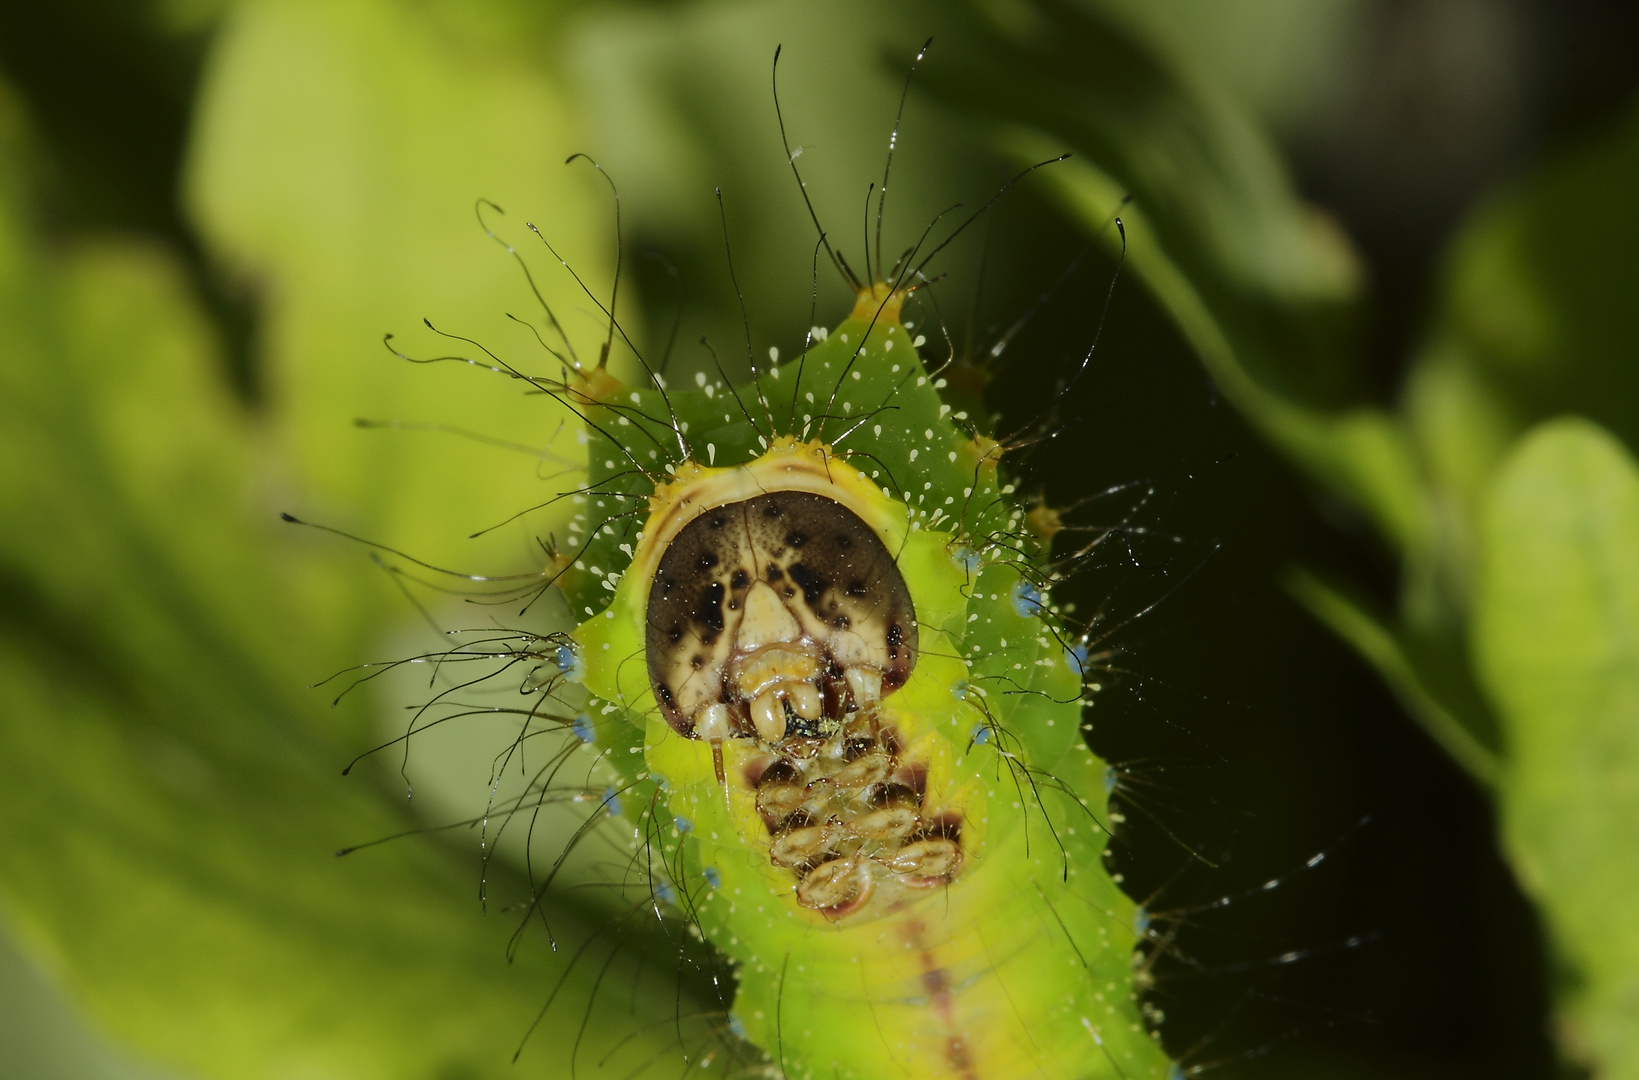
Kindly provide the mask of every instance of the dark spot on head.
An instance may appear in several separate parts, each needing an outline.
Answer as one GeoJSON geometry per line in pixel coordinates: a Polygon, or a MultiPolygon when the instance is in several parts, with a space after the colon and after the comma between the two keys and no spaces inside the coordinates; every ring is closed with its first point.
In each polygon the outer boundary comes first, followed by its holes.
{"type": "Polygon", "coordinates": [[[771,562],[768,566],[766,572],[766,580],[770,583],[777,582],[783,578],[783,571],[778,565],[771,562]]]}
{"type": "Polygon", "coordinates": [[[845,630],[851,626],[851,620],[846,614],[836,616],[832,621],[833,628],[845,630]]]}
{"type": "Polygon", "coordinates": [[[779,505],[776,502],[770,501],[765,504],[763,512],[764,517],[772,519],[780,516],[782,511],[779,505]]]}
{"type": "Polygon", "coordinates": [[[857,579],[849,583],[845,591],[846,595],[851,598],[862,598],[866,596],[868,592],[865,582],[857,579]]]}
{"type": "Polygon", "coordinates": [[[731,587],[735,589],[742,589],[747,587],[750,583],[749,578],[743,568],[734,571],[731,577],[731,587]]]}
{"type": "Polygon", "coordinates": [[[889,626],[886,637],[891,655],[896,655],[899,648],[903,643],[904,637],[903,630],[896,621],[889,626]]]}
{"type": "Polygon", "coordinates": [[[662,683],[656,686],[656,690],[661,702],[664,706],[670,707],[674,701],[674,696],[669,687],[662,683]]]}
{"type": "Polygon", "coordinates": [[[799,532],[795,532],[788,533],[785,539],[786,544],[794,548],[801,548],[807,540],[806,536],[799,532]]]}
{"type": "Polygon", "coordinates": [[[709,520],[709,525],[713,530],[721,529],[726,523],[726,517],[719,513],[711,516],[709,520]]]}
{"type": "Polygon", "coordinates": [[[716,631],[721,631],[725,626],[722,610],[725,592],[723,585],[720,581],[713,581],[703,591],[699,605],[693,615],[696,621],[716,631]]]}
{"type": "Polygon", "coordinates": [[[698,564],[698,568],[702,570],[708,570],[715,566],[719,560],[716,554],[709,552],[703,552],[698,564]]]}
{"type": "Polygon", "coordinates": [[[691,667],[698,669],[703,668],[707,658],[701,655],[696,655],[690,659],[691,667]]]}
{"type": "Polygon", "coordinates": [[[788,575],[802,589],[805,601],[811,606],[816,605],[828,583],[803,563],[793,563],[787,570],[788,575]]]}
{"type": "Polygon", "coordinates": [[[853,544],[853,539],[848,535],[838,533],[835,538],[835,542],[841,550],[847,550],[851,548],[853,544]]]}
{"type": "Polygon", "coordinates": [[[670,642],[675,643],[681,639],[683,631],[680,623],[675,622],[666,630],[666,636],[670,642]]]}

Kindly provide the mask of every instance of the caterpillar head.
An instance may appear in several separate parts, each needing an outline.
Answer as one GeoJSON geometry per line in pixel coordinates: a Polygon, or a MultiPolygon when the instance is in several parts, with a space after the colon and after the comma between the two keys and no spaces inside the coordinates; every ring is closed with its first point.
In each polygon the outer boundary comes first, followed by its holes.
{"type": "Polygon", "coordinates": [[[870,482],[822,445],[783,438],[752,463],[727,469],[689,467],[657,491],[633,562],[641,583],[647,583],[645,652],[651,690],[665,718],[680,734],[715,741],[738,736],[776,744],[790,732],[824,737],[839,729],[845,714],[872,706],[906,681],[915,662],[918,634],[911,594],[881,534],[860,512],[895,530],[870,482]]]}
{"type": "Polygon", "coordinates": [[[825,495],[801,491],[777,491],[703,509],[678,533],[661,556],[647,603],[646,654],[651,686],[665,717],[679,732],[699,738],[753,737],[774,745],[790,734],[826,737],[840,730],[847,714],[872,707],[907,680],[915,659],[917,628],[910,593],[889,551],[858,515],[825,495]]]}

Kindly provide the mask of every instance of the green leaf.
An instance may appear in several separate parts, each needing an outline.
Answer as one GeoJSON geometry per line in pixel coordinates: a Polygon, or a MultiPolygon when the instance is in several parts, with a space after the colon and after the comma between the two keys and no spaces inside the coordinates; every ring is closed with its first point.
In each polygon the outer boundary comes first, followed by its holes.
{"type": "Polygon", "coordinates": [[[1539,425],[1507,458],[1485,503],[1474,616],[1476,664],[1501,717],[1507,750],[1499,792],[1505,844],[1524,887],[1541,906],[1563,968],[1557,989],[1566,1052],[1585,1061],[1605,1080],[1639,1076],[1639,924],[1632,915],[1639,888],[1639,861],[1631,857],[1639,826],[1639,464],[1609,432],[1586,420],[1564,418],[1539,425]]]}
{"type": "MultiPolygon", "coordinates": [[[[1129,188],[1087,161],[1072,160],[1054,168],[1045,179],[1067,209],[1114,254],[1124,251],[1131,270],[1158,299],[1224,392],[1276,445],[1328,486],[1351,496],[1398,547],[1405,549],[1422,544],[1428,527],[1420,500],[1421,484],[1410,441],[1398,421],[1382,410],[1365,407],[1329,412],[1306,405],[1272,389],[1253,374],[1247,363],[1249,343],[1239,338],[1206,293],[1167,249],[1164,231],[1154,225],[1148,202],[1127,202],[1129,188]],[[1126,228],[1122,238],[1108,226],[1118,215],[1126,228]]],[[[1041,160],[1052,144],[1038,134],[1015,132],[1009,138],[1018,159],[1041,160]]]]}
{"type": "Polygon", "coordinates": [[[1445,362],[1464,363],[1495,397],[1504,416],[1520,430],[1541,419],[1572,411],[1592,418],[1630,446],[1639,445],[1639,345],[1631,326],[1632,284],[1639,272],[1639,210],[1631,196],[1639,180],[1639,105],[1604,130],[1564,152],[1522,182],[1504,189],[1476,212],[1453,247],[1443,315],[1436,334],[1437,346],[1457,353],[1445,362]]]}
{"type": "MultiPolygon", "coordinates": [[[[359,431],[354,419],[447,425],[546,450],[569,414],[505,375],[455,362],[410,368],[381,346],[383,333],[416,358],[459,355],[493,367],[485,348],[523,371],[556,376],[562,366],[511,313],[534,324],[546,341],[562,350],[515,260],[486,236],[474,214],[479,198],[500,204],[484,218],[531,263],[540,291],[585,358],[594,363],[606,322],[593,301],[525,225],[532,220],[596,293],[606,298],[615,249],[609,190],[589,164],[563,162],[581,147],[565,90],[554,75],[552,28],[511,38],[516,12],[503,2],[446,9],[363,0],[335,3],[253,0],[238,9],[218,39],[200,105],[186,189],[195,214],[218,253],[264,294],[269,325],[262,344],[265,380],[301,502],[280,507],[361,532],[437,564],[465,570],[517,571],[542,558],[532,539],[552,522],[539,516],[471,541],[463,538],[553,494],[527,456],[437,433],[359,431]],[[444,338],[419,324],[424,316],[441,330],[482,344],[444,338]]],[[[357,574],[326,589],[387,595],[357,574]]]]}
{"type": "MultiPolygon", "coordinates": [[[[538,459],[431,442],[408,453],[350,425],[354,415],[459,423],[547,448],[557,416],[504,379],[461,365],[422,379],[379,348],[380,330],[413,319],[411,303],[461,319],[529,295],[507,256],[469,222],[474,194],[521,195],[537,178],[574,244],[597,223],[543,135],[567,127],[544,59],[502,61],[469,12],[449,12],[460,34],[381,5],[265,4],[238,11],[217,58],[203,128],[196,196],[240,231],[234,252],[268,298],[269,404],[256,415],[228,393],[212,335],[175,260],[160,248],[114,238],[46,246],[36,239],[18,165],[29,153],[22,117],[0,104],[0,481],[0,833],[0,907],[18,944],[104,1028],[154,1063],[204,1077],[470,1077],[511,1075],[510,1058],[548,1000],[557,997],[524,1052],[524,1067],[597,1069],[676,1071],[674,1012],[702,1009],[675,969],[634,978],[643,955],[678,952],[611,897],[553,898],[546,911],[559,951],[535,928],[509,964],[506,950],[530,886],[502,865],[489,869],[490,916],[479,909],[477,859],[425,838],[399,841],[336,860],[337,848],[424,826],[371,768],[343,779],[340,766],[374,739],[369,709],[326,711],[307,683],[372,654],[412,613],[354,547],[279,524],[276,511],[293,508],[433,555],[531,569],[517,532],[469,555],[457,538],[539,496],[538,459]],[[503,148],[498,162],[476,153],[475,143],[503,148]]],[[[595,275],[608,256],[606,243],[578,263],[595,275]]]]}
{"type": "Polygon", "coordinates": [[[1630,447],[1639,446],[1639,346],[1629,316],[1633,280],[1639,279],[1639,211],[1630,195],[1639,184],[1639,107],[1610,127],[1492,196],[1475,211],[1452,245],[1441,304],[1426,347],[1417,357],[1404,391],[1404,407],[1428,481],[1439,531],[1407,613],[1412,620],[1455,622],[1469,601],[1479,515],[1494,472],[1516,439],[1534,423],[1563,412],[1584,415],[1602,424],[1630,447]]]}
{"type": "Polygon", "coordinates": [[[999,120],[998,141],[1016,161],[1041,161],[1070,149],[1076,157],[1041,174],[1069,214],[1114,255],[1125,250],[1129,266],[1173,319],[1224,393],[1273,443],[1321,482],[1348,497],[1403,551],[1425,544],[1430,528],[1412,446],[1401,422],[1382,410],[1356,404],[1364,396],[1351,360],[1359,275],[1352,252],[1334,225],[1298,200],[1271,146],[1246,118],[1163,64],[1115,19],[1093,8],[1043,0],[1018,19],[1003,20],[958,43],[960,79],[929,72],[938,93],[965,109],[999,120]],[[1126,226],[1123,237],[1111,225],[1118,215],[1126,226]]]}

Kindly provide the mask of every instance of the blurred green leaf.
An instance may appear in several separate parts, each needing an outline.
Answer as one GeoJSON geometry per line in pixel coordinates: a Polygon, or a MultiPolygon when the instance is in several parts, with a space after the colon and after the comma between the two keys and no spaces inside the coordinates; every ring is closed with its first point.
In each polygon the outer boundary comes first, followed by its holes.
{"type": "MultiPolygon", "coordinates": [[[[521,521],[474,542],[462,538],[540,500],[544,486],[526,456],[440,434],[358,431],[354,419],[445,424],[546,450],[568,413],[508,378],[457,363],[408,368],[379,344],[385,331],[413,357],[457,355],[492,364],[478,345],[441,336],[416,323],[425,316],[441,331],[470,338],[528,372],[557,375],[561,366],[509,312],[531,322],[560,349],[516,263],[480,228],[474,206],[482,197],[508,210],[484,219],[532,263],[537,284],[573,341],[596,357],[605,317],[525,225],[532,220],[593,289],[606,296],[614,252],[613,213],[607,189],[588,163],[563,164],[581,146],[565,92],[555,77],[550,33],[510,38],[518,10],[501,3],[446,9],[368,1],[250,0],[231,16],[215,46],[192,145],[188,192],[197,217],[215,249],[265,296],[264,378],[302,505],[279,507],[360,531],[440,565],[513,572],[541,562],[533,538],[550,520],[521,521]]],[[[382,594],[378,585],[350,571],[348,581],[326,581],[325,592],[382,594]]]]}
{"type": "Polygon", "coordinates": [[[1632,917],[1639,893],[1639,862],[1631,857],[1639,829],[1639,463],[1609,432],[1586,420],[1566,419],[1541,424],[1506,458],[1484,507],[1474,618],[1476,663],[1502,718],[1507,752],[1499,794],[1506,845],[1525,888],[1540,904],[1561,959],[1558,993],[1562,1018],[1562,1045],[1607,1080],[1639,1075],[1639,922],[1632,917]]]}
{"type": "Polygon", "coordinates": [[[7,937],[0,937],[0,1039],[10,1075],[20,1080],[163,1080],[159,1075],[131,1062],[129,1049],[115,1045],[89,1028],[84,1017],[64,1000],[59,990],[40,974],[7,937]]]}
{"type": "Polygon", "coordinates": [[[1639,181],[1639,106],[1634,106],[1606,128],[1567,150],[1522,183],[1511,186],[1478,210],[1454,246],[1442,332],[1506,402],[1522,426],[1572,409],[1587,414],[1631,446],[1639,444],[1639,347],[1631,328],[1632,285],[1639,272],[1639,209],[1631,195],[1639,181]]]}
{"type": "MultiPolygon", "coordinates": [[[[1018,162],[1042,161],[1068,148],[1077,156],[1040,174],[1072,217],[1113,255],[1125,253],[1127,264],[1170,316],[1225,396],[1280,450],[1314,480],[1358,509],[1412,568],[1429,565],[1441,530],[1410,429],[1402,416],[1366,403],[1354,369],[1359,281],[1351,250],[1333,225],[1298,199],[1266,139],[1227,102],[1215,99],[1155,58],[1114,19],[1092,8],[1045,0],[999,31],[1002,46],[967,44],[962,77],[937,84],[945,98],[1000,122],[997,139],[1018,162]]],[[[1476,776],[1485,776],[1493,726],[1468,669],[1460,623],[1417,634],[1394,630],[1309,576],[1296,595],[1373,663],[1439,743],[1465,749],[1461,759],[1476,776]]]]}
{"type": "MultiPolygon", "coordinates": [[[[445,12],[454,27],[386,5],[271,4],[238,10],[216,56],[199,132],[194,191],[207,219],[268,301],[268,411],[248,414],[227,390],[213,339],[173,258],[146,244],[110,238],[48,249],[35,239],[19,165],[29,153],[23,122],[7,98],[0,116],[0,335],[0,684],[8,688],[0,735],[0,898],[16,938],[110,1031],[157,1062],[209,1076],[498,1077],[562,977],[564,988],[526,1050],[525,1061],[587,1069],[618,1047],[610,1069],[673,1068],[676,1008],[694,1009],[676,971],[633,983],[631,968],[645,952],[677,950],[620,921],[615,898],[555,900],[545,912],[562,952],[533,930],[512,964],[505,954],[529,885],[500,866],[490,868],[491,917],[479,914],[477,861],[427,841],[402,841],[336,861],[334,850],[424,824],[390,802],[372,769],[344,780],[339,768],[370,741],[376,721],[366,708],[323,713],[309,683],[351,660],[366,660],[411,613],[355,547],[278,524],[276,511],[289,508],[441,559],[508,573],[539,564],[520,527],[481,545],[452,540],[539,499],[542,461],[429,434],[358,432],[352,418],[453,422],[544,449],[552,443],[559,415],[509,382],[465,365],[409,370],[379,347],[379,335],[421,309],[544,357],[528,331],[498,321],[506,304],[531,299],[515,265],[471,220],[477,194],[546,206],[581,269],[597,281],[613,245],[596,243],[595,179],[563,176],[564,109],[543,57],[503,41],[528,13],[445,12]],[[622,946],[620,1001],[594,995],[608,953],[622,946]]],[[[599,320],[562,274],[542,289],[588,328],[599,320]]]]}
{"type": "Polygon", "coordinates": [[[1439,539],[1421,583],[1426,594],[1408,597],[1408,618],[1436,620],[1444,609],[1462,610],[1468,602],[1478,515],[1494,471],[1517,437],[1538,421],[1567,411],[1589,416],[1632,447],[1639,446],[1639,346],[1628,312],[1639,271],[1639,209],[1631,195],[1639,186],[1639,108],[1633,108],[1612,127],[1500,192],[1476,211],[1453,244],[1442,303],[1430,340],[1408,377],[1404,405],[1435,500],[1439,539]]]}
{"type": "MultiPolygon", "coordinates": [[[[1086,229],[1117,254],[1123,249],[1122,237],[1110,227],[1118,215],[1125,226],[1124,248],[1129,266],[1166,309],[1220,388],[1275,444],[1328,486],[1353,498],[1387,536],[1402,548],[1422,543],[1426,530],[1416,463],[1405,431],[1387,412],[1366,406],[1331,412],[1306,405],[1272,389],[1253,375],[1246,363],[1247,346],[1166,247],[1163,232],[1154,225],[1147,201],[1125,202],[1132,189],[1087,161],[1073,160],[1053,168],[1046,180],[1086,229]]],[[[1036,133],[1010,135],[1019,159],[1041,160],[1053,144],[1036,133]]]]}
{"type": "MultiPolygon", "coordinates": [[[[1639,275],[1639,217],[1629,193],[1639,186],[1639,113],[1636,109],[1611,129],[1499,193],[1477,210],[1452,245],[1443,299],[1428,340],[1408,376],[1402,399],[1403,428],[1411,437],[1417,486],[1401,489],[1417,501],[1423,524],[1412,542],[1402,542],[1401,597],[1394,636],[1405,664],[1380,668],[1393,686],[1413,678],[1416,699],[1438,704],[1437,713],[1412,708],[1448,750],[1455,746],[1437,714],[1457,717],[1477,748],[1497,747],[1496,722],[1469,673],[1467,647],[1481,507],[1499,464],[1528,426],[1557,412],[1572,411],[1598,419],[1631,446],[1639,444],[1639,352],[1623,311],[1626,293],[1639,275]]],[[[1474,755],[1455,755],[1473,772],[1474,755]]]]}
{"type": "Polygon", "coordinates": [[[1042,160],[1069,149],[1077,157],[1042,174],[1069,212],[1113,254],[1125,249],[1130,267],[1169,313],[1225,395],[1295,462],[1358,506],[1402,550],[1423,543],[1428,530],[1420,477],[1406,430],[1384,411],[1357,404],[1363,395],[1353,360],[1359,273],[1350,247],[1333,224],[1298,199],[1266,138],[1231,104],[1201,91],[1144,47],[1115,19],[1091,6],[1044,0],[990,21],[976,14],[970,35],[958,43],[960,79],[933,70],[928,77],[946,100],[999,123],[998,141],[1019,162],[1042,160]],[[1111,225],[1116,215],[1126,224],[1124,240],[1111,225]]]}

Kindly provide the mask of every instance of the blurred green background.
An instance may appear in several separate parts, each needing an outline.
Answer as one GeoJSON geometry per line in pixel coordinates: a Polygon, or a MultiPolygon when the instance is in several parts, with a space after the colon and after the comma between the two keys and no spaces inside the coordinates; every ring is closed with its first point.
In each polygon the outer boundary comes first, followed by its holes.
{"type": "MultiPolygon", "coordinates": [[[[1165,936],[1148,961],[1166,1044],[1187,1070],[1232,1076],[1639,1077],[1639,469],[1639,101],[1639,15],[1617,0],[1018,0],[932,4],[718,2],[596,4],[428,0],[5,0],[0,23],[0,1077],[532,1077],[581,1075],[681,1075],[673,1015],[710,1008],[711,989],[663,935],[599,889],[557,890],[547,902],[557,954],[537,927],[506,957],[527,880],[518,848],[494,861],[480,912],[478,837],[459,829],[332,858],[338,847],[479,812],[498,729],[453,730],[411,757],[412,801],[393,761],[339,775],[344,763],[402,725],[403,681],[343,701],[308,686],[344,667],[433,647],[421,613],[359,547],[278,523],[285,510],[475,572],[527,571],[550,516],[462,539],[553,490],[560,415],[501,380],[458,365],[407,368],[378,344],[384,331],[417,356],[450,350],[420,319],[532,364],[529,286],[472,214],[483,197],[579,343],[602,340],[597,311],[523,226],[532,220],[596,291],[608,288],[616,257],[609,189],[573,152],[594,154],[620,189],[623,319],[678,377],[737,359],[744,340],[713,188],[719,186],[755,349],[792,351],[849,303],[837,281],[812,277],[814,235],[779,146],[768,68],[780,43],[782,104],[818,214],[856,265],[866,184],[878,178],[899,88],[918,44],[937,38],[911,92],[885,227],[895,253],[950,203],[977,206],[1020,165],[1069,150],[1073,160],[1031,176],[939,259],[936,301],[915,314],[1009,427],[1032,417],[1093,341],[1117,251],[1107,220],[1121,202],[1129,249],[1091,368],[1063,405],[1061,434],[1014,464],[1027,488],[1058,504],[1137,482],[1086,519],[1133,526],[1066,589],[1118,625],[1123,664],[1093,709],[1095,747],[1117,765],[1129,824],[1113,860],[1165,936]],[[560,977],[565,981],[516,1065],[507,1064],[560,977]],[[622,992],[594,992],[606,955],[622,992]]],[[[483,624],[459,598],[419,593],[440,625],[483,624]]]]}

